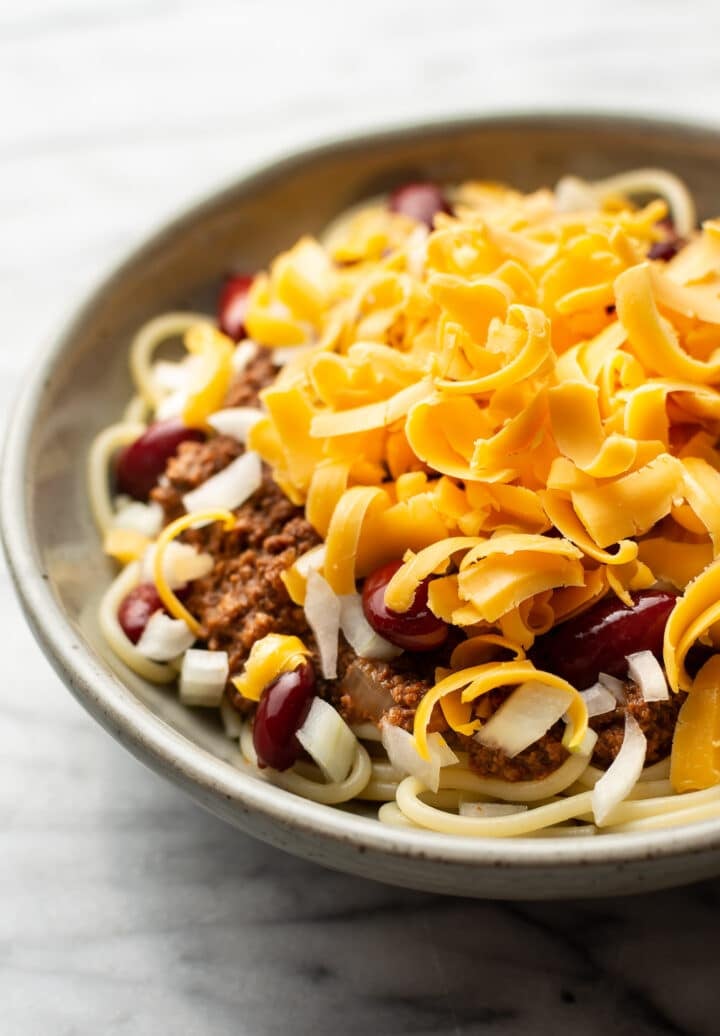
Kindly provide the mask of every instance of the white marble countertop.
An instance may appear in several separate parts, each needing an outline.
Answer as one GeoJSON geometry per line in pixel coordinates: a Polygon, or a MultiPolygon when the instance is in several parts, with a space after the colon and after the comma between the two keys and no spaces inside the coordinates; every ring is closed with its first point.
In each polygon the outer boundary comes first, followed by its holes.
{"type": "MultiPolygon", "coordinates": [[[[398,890],[322,870],[252,841],[205,813],[126,754],[79,709],[46,663],[25,627],[2,566],[0,588],[3,669],[0,696],[0,1032],[7,1036],[43,1034],[385,1034],[495,1033],[546,1036],[579,1027],[585,1035],[716,1034],[719,881],[636,899],[566,904],[507,905],[444,899],[398,890]]],[[[0,410],[6,413],[34,351],[67,309],[117,256],[177,207],[263,160],[315,140],[367,127],[449,114],[570,106],[686,116],[720,123],[719,6],[714,2],[519,2],[503,6],[472,0],[366,0],[354,6],[324,0],[29,0],[0,6],[0,184],[0,290],[3,333],[0,339],[0,410]]]]}

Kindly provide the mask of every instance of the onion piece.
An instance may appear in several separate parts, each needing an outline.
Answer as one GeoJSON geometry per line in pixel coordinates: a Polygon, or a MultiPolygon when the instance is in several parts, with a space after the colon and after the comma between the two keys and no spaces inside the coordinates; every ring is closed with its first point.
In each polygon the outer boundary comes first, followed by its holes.
{"type": "Polygon", "coordinates": [[[157,404],[155,408],[154,419],[158,421],[163,421],[181,417],[186,404],[188,395],[187,390],[176,390],[164,396],[157,404]]]}
{"type": "Polygon", "coordinates": [[[599,199],[593,185],[575,176],[568,175],[561,178],[557,183],[554,191],[556,211],[560,213],[570,213],[596,210],[599,206],[599,199]]]}
{"type": "Polygon", "coordinates": [[[622,745],[615,759],[603,776],[596,782],[592,794],[592,807],[596,823],[601,827],[616,806],[625,799],[640,777],[644,766],[647,747],[647,742],[642,730],[630,711],[625,712],[625,731],[622,745]]]}
{"type": "Polygon", "coordinates": [[[202,365],[202,361],[197,356],[189,355],[180,361],[176,362],[157,361],[152,368],[152,379],[154,384],[160,391],[161,397],[155,405],[155,420],[164,420],[182,415],[192,385],[202,365]]]}
{"type": "MultiPolygon", "coordinates": [[[[171,589],[178,589],[195,579],[204,577],[212,571],[214,564],[214,559],[209,553],[199,552],[191,545],[172,540],[165,548],[163,568],[165,578],[171,589]]],[[[148,582],[154,582],[154,561],[156,547],[153,543],[146,551],[142,560],[141,581],[148,582]]]]}
{"type": "Polygon", "coordinates": [[[202,649],[187,649],[184,655],[180,674],[179,691],[179,698],[185,705],[215,707],[220,705],[229,673],[228,655],[226,651],[214,651],[202,649]]]}
{"type": "Polygon", "coordinates": [[[152,380],[159,389],[170,392],[187,387],[190,375],[188,368],[190,356],[183,360],[174,362],[166,361],[158,361],[154,363],[151,369],[152,380]]]}
{"type": "Polygon", "coordinates": [[[377,722],[396,704],[386,684],[375,673],[374,667],[354,661],[349,666],[340,683],[339,690],[341,694],[349,697],[355,713],[377,722]]]}
{"type": "Polygon", "coordinates": [[[585,702],[588,712],[589,717],[606,714],[615,710],[617,706],[617,700],[611,691],[606,688],[602,683],[598,682],[590,687],[580,692],[585,702]]]}
{"type": "Polygon", "coordinates": [[[359,594],[349,594],[340,596],[340,627],[346,639],[357,655],[362,658],[386,661],[396,657],[402,653],[402,649],[392,644],[380,636],[370,625],[365,616],[362,604],[362,600],[359,594]]]}
{"type": "Polygon", "coordinates": [[[543,684],[538,681],[528,681],[517,688],[513,693],[498,709],[474,736],[479,743],[503,751],[508,757],[512,758],[541,738],[566,712],[572,700],[568,691],[543,684]]]}
{"type": "Polygon", "coordinates": [[[136,531],[150,538],[156,537],[162,528],[163,520],[163,511],[159,504],[152,502],[147,504],[138,501],[134,501],[121,504],[118,508],[116,500],[116,509],[110,524],[110,528],[136,531]]]}
{"type": "Polygon", "coordinates": [[[356,753],[358,742],[352,731],[332,705],[316,696],[303,723],[296,733],[296,738],[321,770],[328,781],[338,783],[344,780],[350,771],[356,753]]]}
{"type": "Polygon", "coordinates": [[[307,587],[304,607],[306,619],[314,634],[320,655],[322,674],[327,679],[335,679],[337,675],[337,661],[341,606],[339,598],[324,578],[316,571],[310,571],[307,580],[307,587]]]}
{"type": "Polygon", "coordinates": [[[151,615],[143,632],[136,645],[137,651],[145,657],[157,662],[165,662],[176,658],[184,653],[195,642],[195,636],[183,619],[172,619],[162,611],[158,610],[151,615]]]}
{"type": "Polygon", "coordinates": [[[527,811],[528,807],[527,804],[515,803],[505,803],[461,801],[459,805],[459,815],[463,816],[488,818],[489,817],[507,816],[527,811]]]}
{"type": "Polygon", "coordinates": [[[598,682],[613,694],[618,704],[623,705],[627,703],[627,699],[625,689],[625,683],[621,680],[606,673],[601,672],[598,676],[598,682]]]}
{"type": "Polygon", "coordinates": [[[628,670],[630,676],[637,686],[645,702],[658,701],[667,701],[669,697],[669,691],[665,675],[659,662],[651,651],[645,650],[627,656],[628,670]]]}
{"type": "Polygon", "coordinates": [[[306,579],[311,571],[318,571],[324,566],[326,550],[326,546],[324,543],[310,549],[299,557],[298,557],[294,564],[295,569],[299,575],[306,579]]]}
{"type": "Polygon", "coordinates": [[[263,418],[264,412],[258,408],[248,407],[233,407],[217,411],[207,417],[207,423],[218,433],[232,437],[244,445],[247,441],[248,434],[251,428],[263,418]]]}
{"type": "Polygon", "coordinates": [[[262,464],[259,454],[253,451],[247,451],[225,468],[196,488],[183,496],[183,505],[188,512],[219,509],[233,510],[246,501],[262,485],[262,464]]]}
{"type": "Polygon", "coordinates": [[[428,734],[429,761],[423,759],[418,753],[413,736],[402,728],[383,720],[380,725],[381,739],[391,764],[399,773],[415,777],[422,782],[425,787],[434,792],[438,792],[441,768],[456,764],[459,760],[438,732],[428,734]]]}
{"type": "Polygon", "coordinates": [[[259,351],[259,347],[252,339],[242,339],[236,346],[231,358],[231,366],[233,375],[237,376],[243,373],[249,364],[257,355],[259,351]]]}

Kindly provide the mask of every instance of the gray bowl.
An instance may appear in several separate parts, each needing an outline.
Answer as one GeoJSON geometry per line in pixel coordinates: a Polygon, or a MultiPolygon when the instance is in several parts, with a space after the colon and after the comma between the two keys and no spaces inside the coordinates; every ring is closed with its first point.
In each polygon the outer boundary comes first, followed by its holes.
{"type": "Polygon", "coordinates": [[[156,235],[100,286],[34,367],[8,430],[2,476],[2,530],[9,563],[29,623],[55,668],[84,707],[131,752],[218,816],[277,847],[339,869],[418,889],[480,897],[549,898],[619,894],[680,884],[720,873],[720,820],[639,836],[622,834],[572,839],[477,840],[385,827],[369,816],[305,801],[252,776],[211,717],[180,707],[172,692],[147,685],[109,654],[94,618],[98,599],[112,575],[90,517],[85,488],[85,459],[92,436],[119,416],[130,392],[126,350],[132,331],[148,318],[169,308],[212,307],[220,276],[232,268],[255,269],[305,231],[317,231],[347,205],[412,178],[455,181],[470,177],[499,179],[527,189],[553,182],[565,172],[596,178],[631,167],[660,165],[674,170],[691,185],[702,217],[717,211],[720,176],[720,132],[649,121],[592,116],[517,116],[431,125],[352,140],[309,151],[264,169],[195,207],[156,235]]]}

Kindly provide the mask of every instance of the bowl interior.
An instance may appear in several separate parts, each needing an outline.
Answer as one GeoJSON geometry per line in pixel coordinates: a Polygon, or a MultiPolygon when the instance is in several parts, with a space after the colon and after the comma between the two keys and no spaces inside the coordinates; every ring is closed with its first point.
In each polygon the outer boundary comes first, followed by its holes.
{"type": "MultiPolygon", "coordinates": [[[[8,439],[15,469],[23,468],[25,492],[24,521],[28,553],[23,556],[9,543],[17,580],[41,572],[66,623],[70,623],[79,647],[95,664],[94,712],[103,710],[103,682],[114,672],[135,700],[191,743],[236,765],[237,752],[211,715],[180,707],[171,691],[155,688],[128,671],[106,648],[95,619],[97,603],[112,574],[88,510],[84,461],[93,435],[120,416],[131,393],[127,348],[132,334],[144,320],[170,309],[198,308],[212,312],[220,278],[230,270],[255,271],[304,232],[317,232],[344,207],[410,179],[428,178],[450,182],[472,177],[502,180],[527,190],[554,182],[566,172],[594,178],[634,167],[663,166],[685,178],[697,200],[700,216],[709,216],[717,201],[720,137],[708,131],[644,122],[579,117],[561,118],[513,118],[438,126],[383,135],[317,150],[281,163],[208,200],[153,238],[97,291],[58,341],[41,381],[37,377],[25,413],[25,424],[8,439]]],[[[35,627],[46,625],[37,604],[26,599],[35,627]]],[[[45,629],[41,631],[46,642],[54,637],[45,629]]]]}

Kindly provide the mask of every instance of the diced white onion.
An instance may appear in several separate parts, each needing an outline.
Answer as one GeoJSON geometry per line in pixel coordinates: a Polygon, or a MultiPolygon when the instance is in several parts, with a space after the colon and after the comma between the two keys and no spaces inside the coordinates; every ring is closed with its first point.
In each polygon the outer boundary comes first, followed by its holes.
{"type": "Polygon", "coordinates": [[[180,674],[179,693],[180,699],[185,705],[218,707],[222,699],[229,672],[228,652],[199,649],[187,649],[184,655],[180,674]]]}
{"type": "Polygon", "coordinates": [[[395,704],[386,682],[382,680],[378,667],[354,661],[348,667],[339,686],[339,692],[349,697],[353,706],[353,710],[356,714],[373,721],[378,722],[395,704]]]}
{"type": "Polygon", "coordinates": [[[391,764],[399,773],[414,776],[433,792],[438,792],[440,776],[440,769],[457,763],[458,759],[454,752],[449,748],[439,733],[428,734],[429,761],[423,759],[418,752],[412,735],[399,726],[383,721],[380,725],[381,739],[391,764]]]}
{"type": "Polygon", "coordinates": [[[220,704],[220,714],[224,729],[227,736],[232,739],[238,739],[242,735],[244,724],[243,718],[226,697],[222,697],[220,704]]]}
{"type": "Polygon", "coordinates": [[[178,362],[158,361],[152,366],[152,380],[157,387],[168,392],[179,390],[187,390],[190,382],[198,367],[197,357],[189,356],[178,362]]]}
{"type": "Polygon", "coordinates": [[[299,575],[306,579],[311,571],[319,571],[324,565],[326,550],[325,543],[312,548],[297,559],[294,566],[299,575]]]}
{"type": "Polygon", "coordinates": [[[592,805],[596,824],[602,825],[616,806],[625,799],[640,777],[645,761],[647,742],[642,730],[629,709],[625,715],[625,731],[622,745],[615,759],[605,773],[595,784],[592,795],[592,805]]]}
{"type": "Polygon", "coordinates": [[[364,615],[360,594],[341,595],[340,626],[345,637],[352,648],[359,657],[386,661],[396,657],[402,653],[402,649],[392,644],[379,635],[371,626],[364,615]]]}
{"type": "Polygon", "coordinates": [[[163,518],[163,511],[159,504],[152,502],[146,504],[138,501],[124,503],[118,507],[116,502],[116,509],[111,522],[111,528],[123,529],[136,531],[150,538],[156,537],[162,528],[163,518]]]}
{"type": "MultiPolygon", "coordinates": [[[[203,577],[213,570],[214,562],[213,558],[210,554],[198,552],[192,545],[179,542],[175,540],[170,542],[165,549],[163,566],[164,576],[171,589],[178,589],[195,579],[203,577]]],[[[149,582],[154,582],[154,561],[156,546],[151,544],[143,556],[141,572],[142,581],[149,582]]]]}
{"type": "Polygon", "coordinates": [[[528,807],[526,804],[516,803],[470,802],[461,801],[459,805],[459,815],[477,818],[485,818],[511,815],[527,811],[528,807]]]}
{"type": "Polygon", "coordinates": [[[476,740],[481,744],[502,750],[508,757],[512,758],[542,737],[552,725],[564,715],[572,700],[570,693],[562,688],[554,688],[536,681],[529,681],[516,689],[475,735],[476,740]]]}
{"type": "Polygon", "coordinates": [[[580,693],[585,702],[589,717],[605,714],[614,711],[617,706],[617,701],[614,695],[604,686],[598,682],[580,693]]]}
{"type": "Polygon", "coordinates": [[[244,372],[251,361],[257,356],[259,349],[258,345],[250,339],[244,339],[237,344],[231,358],[231,363],[232,373],[236,376],[244,372]]]}
{"type": "Polygon", "coordinates": [[[155,407],[155,420],[162,421],[181,416],[187,400],[187,390],[177,390],[167,394],[161,399],[155,407]]]}
{"type": "Polygon", "coordinates": [[[620,704],[626,704],[627,700],[625,689],[625,683],[621,680],[606,673],[601,672],[598,676],[598,682],[613,694],[616,700],[620,704]]]}
{"type": "Polygon", "coordinates": [[[183,496],[183,504],[187,512],[218,509],[233,510],[245,502],[262,485],[262,464],[259,454],[253,451],[247,451],[225,468],[196,488],[183,496]]]}
{"type": "Polygon", "coordinates": [[[322,674],[327,679],[335,679],[337,675],[337,660],[340,623],[340,600],[325,579],[317,571],[309,571],[304,607],[306,619],[314,634],[320,655],[322,674]]]}
{"type": "Polygon", "coordinates": [[[664,701],[669,699],[669,691],[665,675],[657,659],[651,651],[641,651],[627,656],[628,670],[631,679],[636,683],[643,698],[646,702],[655,701],[664,701]]]}
{"type": "Polygon", "coordinates": [[[152,378],[154,383],[161,392],[165,393],[156,405],[154,417],[158,420],[164,420],[181,415],[187,401],[188,395],[202,365],[202,361],[198,356],[189,355],[178,362],[159,361],[152,366],[152,378]]]}
{"type": "Polygon", "coordinates": [[[183,619],[173,619],[159,610],[152,614],[136,646],[138,652],[153,661],[164,662],[174,659],[181,655],[193,644],[195,637],[191,630],[183,619]]]}
{"type": "Polygon", "coordinates": [[[561,178],[555,186],[555,210],[560,213],[570,213],[597,209],[599,205],[598,195],[593,185],[577,177],[568,175],[561,178]]]}
{"type": "Polygon", "coordinates": [[[217,411],[207,418],[208,424],[219,433],[236,439],[244,445],[247,441],[249,431],[264,415],[262,410],[250,407],[233,407],[217,411]]]}
{"type": "Polygon", "coordinates": [[[306,717],[296,734],[297,739],[321,770],[328,781],[338,783],[344,780],[350,771],[357,749],[357,740],[352,731],[332,705],[316,696],[306,717]]]}

